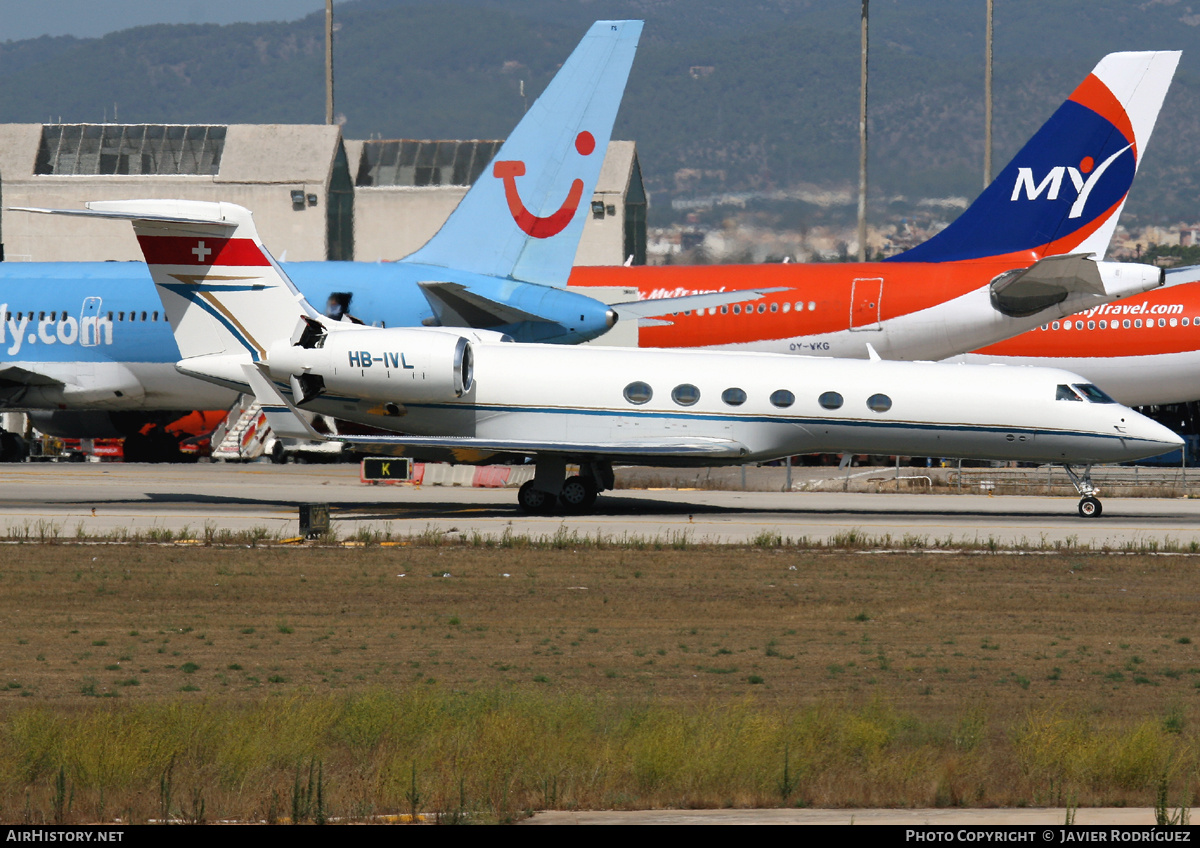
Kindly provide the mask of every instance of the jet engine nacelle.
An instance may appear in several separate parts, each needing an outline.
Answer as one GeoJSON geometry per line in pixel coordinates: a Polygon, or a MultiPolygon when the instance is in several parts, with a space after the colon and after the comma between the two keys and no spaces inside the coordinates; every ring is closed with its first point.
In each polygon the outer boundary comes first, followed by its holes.
{"type": "Polygon", "coordinates": [[[456,399],[471,391],[473,384],[473,354],[470,340],[462,334],[438,329],[408,328],[385,329],[365,328],[361,330],[338,330],[315,337],[302,335],[294,342],[279,342],[268,351],[267,362],[272,379],[290,384],[294,398],[299,406],[323,394],[393,401],[400,404],[418,402],[443,402],[456,399]]]}

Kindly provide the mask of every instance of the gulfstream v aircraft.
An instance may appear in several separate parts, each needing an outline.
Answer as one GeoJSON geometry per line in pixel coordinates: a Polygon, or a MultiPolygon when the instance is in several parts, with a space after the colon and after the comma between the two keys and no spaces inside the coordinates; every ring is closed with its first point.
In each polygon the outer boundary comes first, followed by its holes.
{"type": "MultiPolygon", "coordinates": [[[[770,354],[549,346],[517,343],[498,333],[432,328],[361,328],[323,317],[307,302],[261,245],[248,210],[233,204],[150,200],[92,203],[87,214],[131,220],[181,352],[180,372],[257,395],[272,427],[280,434],[322,438],[303,424],[301,409],[370,425],[398,435],[344,438],[358,444],[452,447],[536,456],[536,477],[520,490],[519,502],[526,510],[587,509],[600,491],[613,487],[613,462],[682,465],[737,464],[821,451],[932,455],[1082,464],[1128,460],[1164,453],[1183,443],[1173,432],[1112,400],[1074,374],[1055,370],[789,357],[770,354]],[[213,251],[198,265],[194,251],[201,242],[213,251]],[[582,473],[564,481],[567,462],[578,463],[582,473]]],[[[1101,505],[1086,474],[1080,479],[1082,516],[1099,516],[1101,505]]]]}
{"type": "MultiPolygon", "coordinates": [[[[1179,52],[1137,52],[1108,54],[958,220],[926,242],[885,262],[692,267],[576,268],[570,285],[585,293],[589,286],[637,286],[641,297],[771,288],[777,292],[753,304],[681,310],[666,323],[641,330],[640,345],[648,347],[700,347],[866,358],[868,344],[888,359],[940,359],[1009,337],[1117,298],[1141,293],[1161,285],[1164,276],[1157,267],[1097,261],[1104,257],[1179,59],[1179,52]]],[[[1168,272],[1169,282],[1200,278],[1197,268],[1168,272]]]]}

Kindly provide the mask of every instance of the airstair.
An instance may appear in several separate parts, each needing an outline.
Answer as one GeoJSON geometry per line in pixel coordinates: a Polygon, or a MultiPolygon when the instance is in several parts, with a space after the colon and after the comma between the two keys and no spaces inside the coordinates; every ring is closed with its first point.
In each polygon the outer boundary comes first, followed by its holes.
{"type": "Polygon", "coordinates": [[[260,405],[251,395],[241,395],[229,412],[224,422],[215,429],[211,441],[213,445],[212,456],[214,460],[237,462],[251,461],[262,456],[266,450],[266,444],[272,434],[260,405]]]}

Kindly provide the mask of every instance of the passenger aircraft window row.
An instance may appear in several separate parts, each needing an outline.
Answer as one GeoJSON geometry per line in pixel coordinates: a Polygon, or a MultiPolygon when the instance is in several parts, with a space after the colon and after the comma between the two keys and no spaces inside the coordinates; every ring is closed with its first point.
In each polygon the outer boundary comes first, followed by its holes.
{"type": "MultiPolygon", "coordinates": [[[[144,311],[140,312],[131,311],[127,313],[123,311],[115,312],[109,311],[106,316],[109,321],[123,322],[127,320],[131,322],[155,322],[159,321],[159,311],[148,312],[144,311]]],[[[37,321],[52,321],[65,320],[71,317],[77,317],[72,313],[64,310],[48,312],[42,311],[37,312],[37,321]]],[[[34,311],[25,312],[15,312],[15,320],[19,322],[25,319],[34,320],[34,311]]],[[[5,316],[6,321],[14,320],[14,313],[6,311],[5,316]]]]}
{"type": "Polygon", "coordinates": [[[711,307],[707,309],[688,310],[681,313],[677,312],[671,315],[679,316],[727,314],[731,313],[736,315],[743,314],[749,315],[781,312],[785,314],[790,312],[794,308],[795,312],[810,311],[815,311],[817,306],[816,302],[801,302],[780,304],[776,302],[768,304],[763,303],[753,304],[735,304],[731,306],[725,305],[719,307],[711,307]]]}
{"type": "MultiPolygon", "coordinates": [[[[623,395],[628,402],[635,405],[642,405],[653,399],[653,389],[644,381],[634,381],[624,388],[623,395]]],[[[676,386],[671,393],[672,401],[681,406],[693,406],[700,400],[701,392],[695,385],[685,383],[676,386]]],[[[770,403],[781,410],[790,407],[796,402],[795,393],[785,389],[778,389],[769,396],[770,403]]],[[[736,407],[745,403],[748,397],[745,391],[735,386],[722,391],[721,399],[727,406],[736,407]]],[[[835,410],[842,407],[844,399],[841,393],[831,391],[820,394],[818,404],[826,410],[835,410]]],[[[866,406],[879,414],[889,411],[893,401],[885,394],[877,393],[868,398],[866,406]]],[[[1093,401],[1100,403],[1114,401],[1096,399],[1090,392],[1094,391],[1098,396],[1107,397],[1099,389],[1089,384],[1076,387],[1093,401]]],[[[1070,399],[1081,400],[1082,398],[1073,395],[1070,399]]]]}
{"type": "Polygon", "coordinates": [[[1184,317],[1135,319],[1091,320],[1057,321],[1041,326],[1040,330],[1069,330],[1122,329],[1161,328],[1182,326],[1186,327],[1191,326],[1200,327],[1200,316],[1192,318],[1184,317]]]}

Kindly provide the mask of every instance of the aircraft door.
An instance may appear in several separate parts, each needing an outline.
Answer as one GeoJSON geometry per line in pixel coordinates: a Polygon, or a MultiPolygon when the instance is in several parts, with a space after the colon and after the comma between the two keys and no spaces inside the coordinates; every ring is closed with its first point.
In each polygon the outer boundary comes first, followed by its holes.
{"type": "Polygon", "coordinates": [[[850,331],[881,330],[880,317],[880,308],[883,282],[883,278],[858,278],[853,281],[849,327],[850,331]]]}
{"type": "Polygon", "coordinates": [[[87,347],[100,345],[100,330],[98,323],[102,301],[100,297],[86,297],[83,302],[79,323],[79,345],[87,347]]]}

